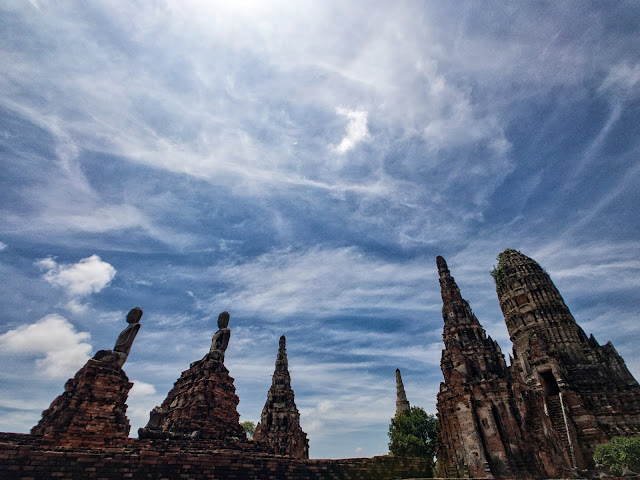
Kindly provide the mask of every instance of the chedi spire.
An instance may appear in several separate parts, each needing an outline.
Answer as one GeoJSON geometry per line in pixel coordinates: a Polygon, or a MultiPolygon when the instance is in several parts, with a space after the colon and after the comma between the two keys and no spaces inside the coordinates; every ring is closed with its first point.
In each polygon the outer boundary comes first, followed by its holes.
{"type": "Polygon", "coordinates": [[[396,386],[397,392],[396,407],[396,411],[395,415],[396,417],[402,412],[410,409],[410,405],[407,399],[400,371],[399,369],[396,369],[396,386]]]}
{"type": "Polygon", "coordinates": [[[309,447],[307,437],[300,425],[300,415],[294,400],[294,393],[291,387],[291,382],[286,351],[286,339],[284,335],[280,337],[277,359],[269,393],[253,438],[258,442],[265,442],[275,449],[276,453],[300,459],[309,459],[309,447]]]}

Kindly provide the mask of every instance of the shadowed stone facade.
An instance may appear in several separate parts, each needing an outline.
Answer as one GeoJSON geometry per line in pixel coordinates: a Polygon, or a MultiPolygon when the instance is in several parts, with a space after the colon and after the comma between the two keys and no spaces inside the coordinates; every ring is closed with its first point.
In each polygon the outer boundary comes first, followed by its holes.
{"type": "Polygon", "coordinates": [[[266,443],[275,449],[276,453],[298,459],[309,459],[309,445],[306,434],[300,426],[300,416],[294,400],[294,393],[291,387],[291,381],[288,369],[288,361],[286,351],[286,339],[284,335],[280,338],[277,358],[271,386],[268,392],[268,397],[262,412],[260,421],[256,427],[253,441],[266,443]]]}
{"type": "Polygon", "coordinates": [[[514,358],[508,368],[497,343],[488,337],[460,292],[442,256],[437,258],[443,304],[444,342],[441,365],[444,377],[438,396],[438,414],[441,424],[441,439],[437,455],[441,475],[448,477],[526,477],[551,478],[569,475],[572,470],[592,467],[592,454],[596,444],[606,441],[613,435],[630,435],[640,431],[640,388],[611,344],[600,348],[592,337],[588,338],[576,323],[549,277],[536,262],[517,252],[508,249],[500,256],[499,265],[493,272],[501,305],[513,345],[514,358]]]}
{"type": "Polygon", "coordinates": [[[160,407],[154,408],[150,414],[150,420],[146,427],[139,430],[139,437],[144,438],[162,438],[191,439],[201,441],[238,441],[247,440],[244,430],[240,424],[237,409],[239,399],[236,394],[233,380],[223,363],[205,358],[191,364],[190,368],[182,373],[160,407]]]}
{"type": "Polygon", "coordinates": [[[170,391],[161,406],[154,408],[150,413],[150,419],[146,427],[139,429],[140,438],[167,438],[197,440],[201,442],[233,442],[246,441],[246,435],[239,421],[240,416],[237,411],[239,400],[235,392],[233,380],[224,364],[224,355],[230,339],[229,318],[228,312],[222,312],[218,319],[218,331],[214,334],[210,351],[203,359],[192,363],[189,369],[183,372],[170,391]]]}
{"type": "Polygon", "coordinates": [[[576,322],[550,277],[534,260],[510,248],[501,254],[494,274],[497,292],[513,346],[514,358],[512,369],[515,377],[544,404],[556,432],[570,455],[572,466],[581,469],[593,466],[592,455],[597,444],[608,441],[612,436],[640,435],[640,387],[611,343],[600,346],[593,336],[588,337],[576,322]]]}

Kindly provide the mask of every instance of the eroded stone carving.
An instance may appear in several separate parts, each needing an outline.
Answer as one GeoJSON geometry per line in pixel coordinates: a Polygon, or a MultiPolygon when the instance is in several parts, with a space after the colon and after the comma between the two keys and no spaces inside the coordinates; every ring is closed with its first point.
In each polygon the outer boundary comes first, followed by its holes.
{"type": "Polygon", "coordinates": [[[170,391],[162,404],[151,411],[149,421],[145,428],[139,429],[139,437],[145,438],[184,439],[206,443],[247,441],[244,430],[240,424],[237,409],[239,401],[233,384],[233,380],[223,362],[230,336],[229,321],[229,313],[225,311],[218,316],[218,331],[214,334],[209,353],[202,359],[192,363],[189,369],[183,372],[170,391]]]}
{"type": "Polygon", "coordinates": [[[116,342],[113,351],[120,352],[125,354],[128,356],[133,342],[140,328],[140,320],[143,314],[141,307],[134,307],[127,315],[126,320],[129,325],[121,332],[116,342]]]}
{"type": "Polygon", "coordinates": [[[214,334],[209,352],[206,357],[207,359],[217,361],[224,364],[225,353],[230,339],[231,332],[228,327],[230,316],[228,312],[224,311],[218,316],[218,331],[214,334]]]}
{"type": "Polygon", "coordinates": [[[99,350],[92,359],[107,363],[113,363],[122,368],[127,359],[133,342],[141,326],[139,322],[142,316],[143,312],[140,307],[135,307],[128,312],[126,320],[129,325],[121,332],[117,339],[113,350],[99,350]]]}

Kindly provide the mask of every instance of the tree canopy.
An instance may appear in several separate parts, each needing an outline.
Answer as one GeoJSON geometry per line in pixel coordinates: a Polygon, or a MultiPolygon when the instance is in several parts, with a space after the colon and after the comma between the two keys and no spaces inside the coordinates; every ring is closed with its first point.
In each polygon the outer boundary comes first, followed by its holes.
{"type": "Polygon", "coordinates": [[[594,462],[603,464],[613,473],[619,476],[623,474],[625,467],[636,473],[640,472],[640,437],[613,437],[610,442],[603,444],[597,446],[594,453],[594,462]]]}
{"type": "Polygon", "coordinates": [[[427,414],[422,408],[413,406],[409,409],[402,412],[396,417],[391,419],[388,435],[390,439],[389,448],[392,455],[396,456],[434,458],[436,450],[436,442],[439,432],[439,423],[435,415],[427,414]]]}
{"type": "Polygon", "coordinates": [[[241,425],[245,431],[249,439],[252,439],[256,429],[256,425],[254,422],[248,421],[243,421],[245,422],[241,422],[241,425]]]}

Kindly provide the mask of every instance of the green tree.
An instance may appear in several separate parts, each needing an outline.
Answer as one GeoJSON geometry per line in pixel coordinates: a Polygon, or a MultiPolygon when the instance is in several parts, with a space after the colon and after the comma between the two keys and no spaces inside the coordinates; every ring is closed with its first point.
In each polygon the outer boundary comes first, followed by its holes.
{"type": "Polygon", "coordinates": [[[594,460],[597,465],[599,463],[604,465],[613,473],[619,476],[622,475],[623,469],[626,467],[633,472],[640,473],[640,437],[613,437],[610,442],[598,445],[594,453],[594,460]]]}
{"type": "Polygon", "coordinates": [[[245,431],[249,439],[252,440],[256,429],[256,425],[254,422],[248,421],[243,421],[245,422],[241,422],[241,425],[245,431]]]}
{"type": "Polygon", "coordinates": [[[436,443],[439,432],[439,423],[436,417],[426,413],[421,407],[413,407],[402,412],[396,417],[391,419],[388,433],[390,440],[389,446],[390,452],[394,456],[434,458],[436,450],[436,443]]]}

